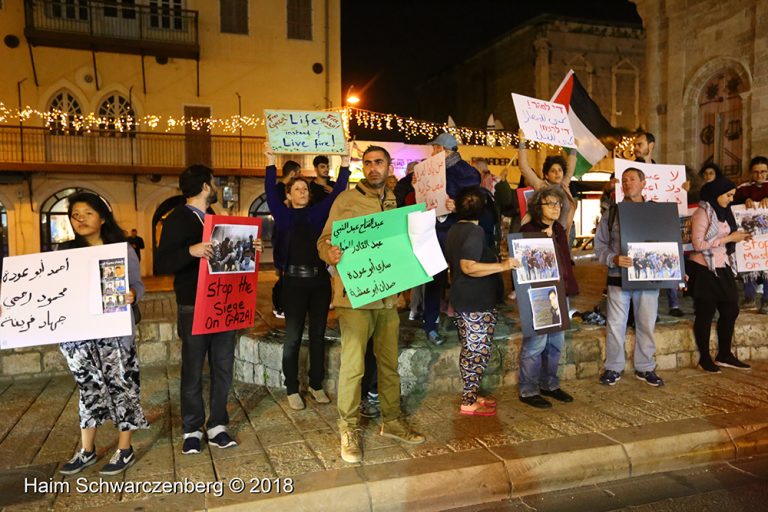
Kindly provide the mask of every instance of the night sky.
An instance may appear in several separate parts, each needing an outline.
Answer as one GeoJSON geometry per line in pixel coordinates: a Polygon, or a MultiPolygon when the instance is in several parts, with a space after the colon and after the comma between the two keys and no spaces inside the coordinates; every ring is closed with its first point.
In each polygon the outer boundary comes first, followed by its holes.
{"type": "Polygon", "coordinates": [[[416,84],[439,71],[468,57],[491,41],[531,18],[544,13],[558,14],[576,18],[641,23],[635,5],[626,0],[601,1],[583,0],[532,2],[493,0],[389,0],[381,2],[371,2],[356,0],[342,0],[342,99],[352,84],[362,100],[358,107],[370,110],[419,117],[413,93],[416,84]]]}

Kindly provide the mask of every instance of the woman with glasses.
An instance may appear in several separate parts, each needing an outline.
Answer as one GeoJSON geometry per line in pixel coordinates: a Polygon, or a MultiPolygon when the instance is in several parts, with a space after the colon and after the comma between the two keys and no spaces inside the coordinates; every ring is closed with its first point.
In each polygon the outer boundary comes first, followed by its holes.
{"type": "MultiPolygon", "coordinates": [[[[519,373],[519,397],[522,402],[537,408],[548,408],[552,405],[542,395],[564,402],[573,402],[573,397],[561,389],[557,372],[560,358],[564,343],[564,329],[546,334],[523,337],[519,373]]],[[[559,221],[563,207],[567,199],[560,186],[551,185],[542,187],[535,191],[528,204],[528,211],[532,220],[521,227],[521,232],[542,232],[551,237],[561,266],[559,270],[563,281],[567,298],[578,294],[578,287],[573,270],[566,231],[559,221]]]]}
{"type": "MultiPolygon", "coordinates": [[[[136,461],[131,444],[133,430],[149,428],[140,404],[140,388],[139,369],[133,333],[129,336],[60,343],[60,349],[79,389],[79,407],[81,442],[81,450],[59,470],[64,475],[75,474],[96,463],[98,458],[95,446],[96,428],[111,419],[119,430],[117,450],[111,460],[99,472],[103,475],[115,475],[123,472],[136,461]]],[[[115,243],[127,243],[122,229],[118,226],[109,207],[99,196],[92,193],[80,192],[69,197],[68,215],[75,235],[74,241],[63,243],[58,249],[82,248],[115,243]]],[[[144,286],[140,277],[139,262],[135,251],[129,246],[127,251],[128,289],[124,297],[124,304],[134,304],[143,296],[144,286]]]]}
{"type": "Polygon", "coordinates": [[[486,193],[478,186],[464,188],[455,199],[455,211],[457,222],[449,229],[446,240],[446,256],[449,263],[451,276],[450,301],[456,313],[456,322],[462,347],[460,354],[460,373],[464,384],[459,414],[482,416],[492,416],[496,414],[496,401],[479,396],[478,390],[492,351],[492,341],[497,319],[495,303],[497,281],[495,274],[519,267],[518,260],[511,258],[499,262],[495,253],[485,241],[485,232],[478,224],[485,205],[486,193]]]}

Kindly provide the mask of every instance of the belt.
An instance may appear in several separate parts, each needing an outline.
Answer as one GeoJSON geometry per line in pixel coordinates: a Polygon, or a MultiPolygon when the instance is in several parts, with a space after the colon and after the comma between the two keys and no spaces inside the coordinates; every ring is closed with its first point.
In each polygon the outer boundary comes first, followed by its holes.
{"type": "Polygon", "coordinates": [[[288,277],[295,277],[304,278],[315,277],[319,275],[320,269],[317,267],[306,265],[288,265],[285,270],[284,275],[288,277]]]}

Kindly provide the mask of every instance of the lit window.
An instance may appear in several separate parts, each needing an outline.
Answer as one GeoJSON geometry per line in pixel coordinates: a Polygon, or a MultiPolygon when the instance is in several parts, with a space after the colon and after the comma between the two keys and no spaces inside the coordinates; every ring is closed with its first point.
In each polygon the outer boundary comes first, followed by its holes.
{"type": "Polygon", "coordinates": [[[48,110],[53,114],[52,119],[48,125],[51,134],[56,135],[82,135],[83,129],[75,126],[78,120],[82,118],[82,110],[78,100],[74,96],[71,92],[64,90],[56,94],[51,101],[48,110]]]}

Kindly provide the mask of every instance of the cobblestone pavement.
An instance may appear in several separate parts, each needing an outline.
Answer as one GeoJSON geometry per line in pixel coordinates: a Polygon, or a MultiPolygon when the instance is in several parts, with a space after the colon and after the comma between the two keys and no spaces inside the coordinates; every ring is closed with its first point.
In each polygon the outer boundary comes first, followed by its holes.
{"type": "MultiPolygon", "coordinates": [[[[611,431],[633,427],[648,428],[685,419],[768,409],[768,363],[757,363],[752,371],[725,370],[717,376],[692,369],[660,373],[668,381],[664,388],[653,388],[627,375],[614,387],[603,387],[593,380],[568,381],[563,387],[575,396],[574,404],[555,404],[551,410],[540,411],[521,404],[515,387],[490,390],[498,400],[499,415],[487,418],[458,416],[459,398],[455,394],[435,393],[409,397],[403,404],[412,426],[427,435],[426,444],[410,446],[378,436],[376,420],[365,424],[363,472],[402,460],[421,459],[428,463],[430,458],[445,454],[484,451],[495,454],[506,447],[520,448],[539,440],[567,439],[581,434],[602,433],[611,438],[611,431]]],[[[139,460],[124,474],[107,481],[176,481],[189,480],[227,484],[231,479],[293,477],[351,466],[340,459],[335,405],[318,405],[307,397],[308,408],[300,412],[288,409],[284,392],[236,383],[230,398],[231,429],[241,445],[225,450],[205,448],[199,456],[180,454],[179,368],[148,368],[142,371],[142,402],[152,428],[136,433],[133,444],[139,460]]],[[[101,459],[98,464],[73,477],[63,477],[56,471],[78,448],[77,392],[70,376],[45,379],[0,384],[0,507],[9,510],[77,509],[122,504],[132,509],[137,506],[170,509],[210,508],[222,503],[215,495],[198,493],[159,496],[148,493],[108,492],[78,493],[75,484],[79,476],[98,482],[98,470],[116,448],[116,433],[110,425],[101,428],[96,442],[101,459]],[[71,489],[35,494],[30,486],[33,478],[50,485],[68,481],[71,489]]]]}

